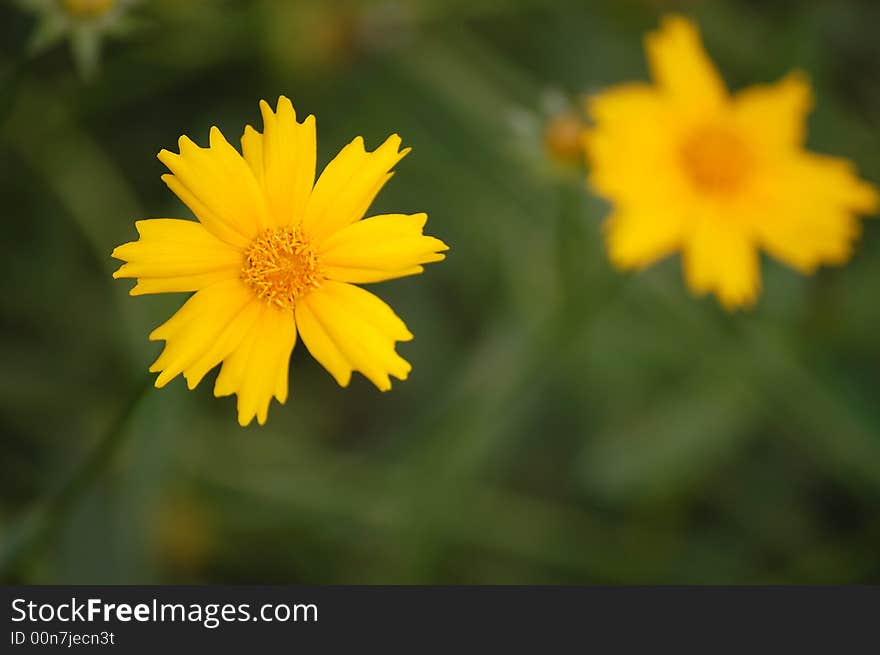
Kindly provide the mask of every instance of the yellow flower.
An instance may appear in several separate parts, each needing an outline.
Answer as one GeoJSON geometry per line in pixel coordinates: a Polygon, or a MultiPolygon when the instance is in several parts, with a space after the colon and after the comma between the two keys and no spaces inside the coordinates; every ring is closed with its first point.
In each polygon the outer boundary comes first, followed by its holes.
{"type": "Polygon", "coordinates": [[[822,264],[841,264],[850,257],[853,242],[860,232],[859,214],[876,213],[880,200],[874,187],[858,178],[849,161],[812,153],[804,148],[805,120],[812,103],[810,85],[802,74],[793,73],[774,84],[756,86],[731,96],[702,46],[698,29],[688,20],[674,15],[665,19],[660,30],[647,36],[646,48],[654,84],[632,83],[615,86],[588,101],[588,112],[596,125],[584,135],[593,187],[614,205],[605,225],[609,255],[615,265],[623,269],[643,268],[674,252],[681,250],[685,279],[696,294],[714,293],[728,310],[752,304],[760,291],[759,249],[806,274],[822,264]]]}
{"type": "Polygon", "coordinates": [[[64,10],[70,15],[75,18],[96,18],[104,15],[114,8],[117,0],[61,0],[61,4],[64,10]]]}
{"type": "Polygon", "coordinates": [[[16,4],[38,16],[37,23],[30,38],[29,49],[32,56],[41,53],[65,38],[69,39],[71,50],[76,67],[85,80],[95,76],[99,67],[102,42],[105,37],[121,37],[135,28],[136,23],[129,10],[141,0],[15,0],[16,4]]]}
{"type": "Polygon", "coordinates": [[[354,283],[371,283],[423,272],[422,264],[443,260],[444,242],[421,234],[427,215],[387,214],[361,220],[379,191],[392,176],[391,170],[410,150],[399,150],[401,139],[395,134],[373,152],[366,151],[361,136],[353,140],[329,163],[315,184],[316,138],[314,116],[299,122],[288,98],[280,97],[275,113],[265,101],[260,104],[264,125],[262,134],[247,125],[242,138],[243,157],[213,126],[208,148],[201,148],[184,136],[179,141],[180,155],[164,150],[157,156],[172,171],[161,178],[192,211],[199,221],[160,218],[135,222],[140,240],[117,247],[111,256],[126,262],[114,274],[114,278],[138,278],[131,295],[196,291],[173,317],[151,333],[150,339],[166,341],[163,352],[149,370],[160,373],[155,384],[161,388],[181,372],[192,390],[211,369],[223,362],[213,390],[216,396],[238,394],[238,421],[244,427],[255,417],[264,425],[272,397],[284,404],[288,394],[288,366],[298,334],[312,354],[343,387],[348,385],[353,371],[360,371],[383,392],[391,388],[389,375],[403,381],[412,367],[395,352],[395,342],[413,339],[408,329],[387,304],[354,283]]]}

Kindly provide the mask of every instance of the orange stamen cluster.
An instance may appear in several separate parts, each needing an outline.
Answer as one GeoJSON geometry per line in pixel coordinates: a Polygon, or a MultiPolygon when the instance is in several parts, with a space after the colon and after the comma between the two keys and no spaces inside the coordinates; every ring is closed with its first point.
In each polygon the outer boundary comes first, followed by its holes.
{"type": "Polygon", "coordinates": [[[261,233],[245,251],[241,276],[243,281],[253,288],[258,297],[279,307],[286,309],[293,309],[297,300],[319,286],[324,279],[318,259],[310,243],[298,228],[285,227],[266,230],[261,233]]]}
{"type": "Polygon", "coordinates": [[[731,130],[723,127],[713,126],[705,126],[694,131],[684,140],[680,151],[681,161],[686,172],[695,186],[701,191],[711,194],[729,194],[740,189],[752,166],[752,157],[741,137],[731,130]]]}

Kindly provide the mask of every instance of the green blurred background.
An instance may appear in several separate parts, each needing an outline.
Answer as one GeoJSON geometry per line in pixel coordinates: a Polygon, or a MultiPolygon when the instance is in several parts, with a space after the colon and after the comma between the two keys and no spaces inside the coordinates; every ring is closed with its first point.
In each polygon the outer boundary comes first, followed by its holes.
{"type": "Polygon", "coordinates": [[[449,0],[342,2],[164,0],[135,6],[125,34],[104,42],[101,70],[89,83],[79,79],[65,43],[27,60],[24,56],[36,19],[8,4],[0,5],[0,192],[3,200],[0,245],[0,578],[20,583],[783,583],[880,582],[880,225],[869,221],[853,262],[808,278],[764,260],[765,293],[754,312],[732,315],[687,294],[676,257],[643,273],[623,276],[609,268],[599,235],[606,206],[587,192],[581,167],[552,161],[542,143],[543,124],[567,102],[617,81],[646,78],[640,37],[669,9],[697,17],[709,49],[733,87],[775,79],[797,66],[812,75],[819,101],[809,127],[812,148],[852,158],[868,180],[880,181],[880,7],[874,0],[697,2],[449,0]],[[417,339],[398,348],[415,366],[410,379],[382,395],[359,376],[344,390],[299,345],[294,354],[291,400],[272,407],[267,427],[238,428],[232,399],[212,398],[212,377],[191,393],[180,378],[161,391],[150,388],[146,370],[162,346],[146,336],[184,301],[182,294],[129,298],[130,281],[112,281],[111,248],[134,237],[135,218],[190,215],[161,182],[156,153],[185,133],[204,145],[212,123],[236,141],[245,123],[259,124],[257,101],[284,94],[318,119],[320,165],[358,133],[373,147],[394,131],[414,148],[372,210],[430,213],[429,230],[453,246],[447,261],[417,277],[371,286],[404,317],[417,339]]]}

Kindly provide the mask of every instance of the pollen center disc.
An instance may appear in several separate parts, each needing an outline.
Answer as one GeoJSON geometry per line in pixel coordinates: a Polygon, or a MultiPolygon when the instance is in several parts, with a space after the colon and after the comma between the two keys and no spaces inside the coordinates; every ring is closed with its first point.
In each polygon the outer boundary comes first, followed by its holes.
{"type": "Polygon", "coordinates": [[[261,233],[244,252],[241,279],[251,287],[259,298],[286,309],[293,309],[297,300],[319,286],[323,278],[318,259],[311,244],[298,228],[286,227],[267,230],[261,233]]]}
{"type": "Polygon", "coordinates": [[[748,175],[752,166],[752,157],[742,138],[730,129],[714,126],[706,126],[693,131],[684,141],[680,150],[681,163],[693,184],[701,191],[713,194],[729,194],[739,189],[748,175]]]}

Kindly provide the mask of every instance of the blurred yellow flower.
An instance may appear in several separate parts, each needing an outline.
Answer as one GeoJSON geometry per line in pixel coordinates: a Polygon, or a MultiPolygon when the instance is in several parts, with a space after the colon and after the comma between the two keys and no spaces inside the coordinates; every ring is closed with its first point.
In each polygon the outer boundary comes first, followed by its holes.
{"type": "Polygon", "coordinates": [[[131,295],[171,292],[196,292],[171,319],[151,333],[150,340],[166,340],[165,349],[149,371],[159,373],[155,386],[162,387],[181,372],[192,390],[211,369],[223,362],[213,390],[216,396],[238,394],[238,423],[265,422],[272,397],[284,404],[288,395],[288,364],[298,333],[308,349],[342,386],[347,386],[353,371],[360,371],[383,392],[391,388],[390,375],[403,381],[412,367],[395,352],[395,342],[413,339],[404,323],[383,300],[353,284],[376,282],[423,272],[422,264],[444,260],[445,243],[422,233],[427,215],[387,214],[361,220],[381,188],[394,174],[390,171],[408,152],[395,134],[373,152],[366,151],[361,136],[353,140],[329,163],[315,184],[316,135],[313,115],[298,123],[291,101],[281,96],[275,113],[266,102],[260,102],[265,132],[246,126],[242,140],[243,157],[214,126],[208,148],[201,148],[184,136],[179,141],[180,155],[163,149],[158,158],[172,171],[161,178],[193,212],[199,221],[161,218],[135,222],[140,239],[115,248],[111,256],[127,262],[114,273],[114,278],[138,278],[131,295]]]}
{"type": "Polygon", "coordinates": [[[117,0],[61,0],[61,5],[66,12],[73,17],[78,18],[95,18],[101,16],[112,10],[117,0]]]}
{"type": "Polygon", "coordinates": [[[875,187],[859,179],[848,160],[811,153],[804,148],[806,116],[812,104],[810,85],[802,74],[793,73],[774,84],[755,86],[731,96],[703,48],[697,27],[684,17],[666,17],[660,30],[647,36],[646,48],[654,84],[634,83],[618,85],[588,100],[588,110],[595,125],[584,138],[591,169],[591,185],[614,205],[606,224],[607,245],[612,262],[621,269],[643,268],[676,251],[681,251],[685,278],[694,293],[713,292],[728,310],[753,304],[760,290],[759,249],[807,274],[821,264],[839,264],[847,261],[860,230],[858,215],[876,212],[880,203],[875,187]]]}
{"type": "Polygon", "coordinates": [[[65,38],[69,40],[72,53],[77,70],[85,80],[95,76],[99,68],[102,43],[106,37],[121,37],[131,32],[137,24],[129,10],[141,0],[15,0],[16,4],[38,16],[38,20],[30,39],[29,48],[32,55],[44,52],[65,38]]]}

